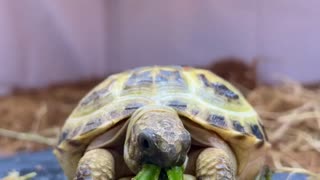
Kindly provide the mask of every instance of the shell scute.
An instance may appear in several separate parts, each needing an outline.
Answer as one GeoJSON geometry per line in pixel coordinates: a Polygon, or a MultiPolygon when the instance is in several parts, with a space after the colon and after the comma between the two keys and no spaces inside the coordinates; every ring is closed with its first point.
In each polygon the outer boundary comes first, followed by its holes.
{"type": "Polygon", "coordinates": [[[75,137],[75,136],[79,134],[80,131],[82,126],[77,126],[75,127],[74,127],[72,131],[69,133],[68,138],[71,139],[75,137]]]}
{"type": "Polygon", "coordinates": [[[182,86],[186,86],[186,83],[180,72],[177,70],[160,70],[157,74],[155,80],[156,83],[174,83],[182,86]]]}
{"type": "Polygon", "coordinates": [[[204,70],[195,70],[194,76],[195,82],[200,88],[196,88],[197,92],[196,93],[197,97],[202,98],[202,100],[210,104],[210,105],[220,107],[220,108],[235,112],[240,112],[253,111],[252,107],[248,103],[237,89],[230,84],[214,74],[208,71],[204,70]]]}
{"type": "Polygon", "coordinates": [[[227,124],[225,120],[225,117],[221,115],[214,114],[210,114],[208,118],[207,119],[208,123],[211,125],[216,126],[222,128],[227,128],[227,124]]]}
{"type": "Polygon", "coordinates": [[[137,103],[131,103],[127,105],[126,105],[124,109],[123,111],[122,109],[122,114],[123,116],[127,116],[131,114],[138,109],[143,106],[143,104],[137,103]]]}
{"type": "Polygon", "coordinates": [[[95,88],[90,92],[82,99],[77,107],[74,111],[73,116],[82,116],[88,114],[95,111],[95,110],[99,109],[107,104],[108,104],[113,101],[114,97],[113,93],[112,92],[112,87],[116,81],[116,80],[112,78],[113,79],[107,79],[107,81],[106,82],[102,82],[99,86],[95,88]]]}
{"type": "Polygon", "coordinates": [[[236,120],[232,120],[233,129],[237,131],[242,133],[246,131],[245,130],[244,128],[240,123],[240,122],[236,120]]]}
{"type": "Polygon", "coordinates": [[[166,104],[170,107],[174,108],[174,109],[182,111],[186,109],[188,105],[189,104],[179,100],[172,100],[170,101],[166,104]]]}
{"type": "Polygon", "coordinates": [[[70,131],[71,130],[64,130],[60,135],[58,139],[58,144],[59,144],[66,139],[70,131]]]}
{"type": "Polygon", "coordinates": [[[211,83],[211,87],[214,89],[217,94],[224,96],[229,99],[237,99],[239,98],[239,94],[238,96],[235,92],[232,91],[223,84],[221,83],[211,83]]]}
{"type": "Polygon", "coordinates": [[[93,91],[80,102],[80,106],[87,106],[89,104],[96,103],[96,101],[103,97],[106,97],[104,96],[108,91],[109,93],[111,85],[115,82],[115,79],[114,79],[108,83],[103,87],[94,91],[93,91]]]}
{"type": "Polygon", "coordinates": [[[262,133],[258,125],[256,124],[252,124],[250,127],[252,134],[259,139],[263,140],[264,138],[262,133]]]}
{"type": "Polygon", "coordinates": [[[100,118],[94,118],[90,120],[89,120],[84,126],[82,130],[81,135],[83,135],[97,128],[103,124],[103,120],[100,118]]]}
{"type": "Polygon", "coordinates": [[[114,111],[110,111],[108,114],[110,115],[107,115],[111,118],[109,119],[119,119],[117,118],[121,117],[121,112],[118,110],[112,110],[114,111]]]}
{"type": "Polygon", "coordinates": [[[148,71],[141,71],[133,72],[126,82],[124,88],[125,90],[133,88],[138,88],[136,87],[144,86],[148,87],[152,86],[153,82],[153,79],[151,70],[146,70],[148,71]]]}
{"type": "Polygon", "coordinates": [[[134,103],[127,104],[125,107],[125,111],[133,111],[138,109],[144,105],[145,104],[140,103],[132,102],[134,103]]]}
{"type": "Polygon", "coordinates": [[[213,90],[216,95],[223,96],[227,98],[229,100],[235,100],[239,99],[239,95],[233,91],[228,88],[224,83],[218,82],[210,82],[206,76],[205,74],[198,74],[198,76],[200,80],[206,88],[209,88],[213,90]]]}
{"type": "Polygon", "coordinates": [[[87,106],[87,105],[95,102],[102,97],[102,96],[106,91],[107,93],[107,88],[103,88],[105,89],[101,89],[93,92],[82,100],[80,103],[80,106],[87,106]]]}
{"type": "Polygon", "coordinates": [[[208,87],[212,87],[211,86],[210,84],[211,84],[208,80],[204,74],[198,74],[199,79],[200,79],[204,86],[208,87]]]}

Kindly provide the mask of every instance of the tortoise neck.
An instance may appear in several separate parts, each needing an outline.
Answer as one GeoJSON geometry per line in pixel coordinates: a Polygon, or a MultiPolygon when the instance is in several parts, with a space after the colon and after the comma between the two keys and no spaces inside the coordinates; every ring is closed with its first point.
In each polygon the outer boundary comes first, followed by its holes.
{"type": "Polygon", "coordinates": [[[164,112],[170,113],[177,114],[177,113],[174,109],[167,106],[152,104],[154,105],[148,105],[140,108],[135,111],[131,117],[131,119],[138,119],[143,115],[148,112],[162,112],[166,113],[164,112]]]}
{"type": "Polygon", "coordinates": [[[176,117],[181,121],[178,116],[177,112],[172,108],[166,106],[160,105],[148,105],[143,107],[142,107],[136,110],[132,115],[129,120],[129,123],[127,133],[127,134],[131,133],[129,131],[131,130],[133,125],[137,123],[137,121],[141,119],[141,117],[145,115],[146,114],[159,113],[164,114],[168,116],[171,116],[176,117]]]}

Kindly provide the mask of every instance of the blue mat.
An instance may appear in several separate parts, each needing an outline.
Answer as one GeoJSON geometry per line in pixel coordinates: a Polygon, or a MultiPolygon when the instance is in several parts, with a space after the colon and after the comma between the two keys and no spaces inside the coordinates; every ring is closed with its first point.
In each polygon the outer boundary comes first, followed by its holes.
{"type": "Polygon", "coordinates": [[[6,176],[10,171],[15,170],[19,171],[22,175],[27,174],[31,172],[37,172],[37,176],[33,179],[36,180],[62,180],[66,179],[55,157],[52,152],[52,150],[47,150],[45,151],[38,152],[32,153],[21,153],[13,157],[6,158],[0,159],[0,178],[6,176]]]}
{"type": "Polygon", "coordinates": [[[297,173],[293,175],[291,175],[289,179],[286,178],[288,178],[288,174],[286,173],[277,173],[279,174],[275,174],[272,176],[272,180],[307,180],[309,178],[303,174],[297,173]]]}
{"type": "MultiPolygon", "coordinates": [[[[37,176],[33,180],[64,180],[66,179],[55,157],[52,153],[52,150],[48,150],[39,152],[31,153],[22,153],[18,154],[13,157],[6,158],[0,159],[0,178],[6,176],[9,171],[15,170],[19,171],[22,175],[27,174],[31,172],[36,172],[37,176]]],[[[277,173],[272,176],[272,180],[287,180],[288,174],[284,173],[277,173]]],[[[294,174],[296,175],[290,176],[290,180],[307,180],[307,177],[301,174],[294,174]]]]}

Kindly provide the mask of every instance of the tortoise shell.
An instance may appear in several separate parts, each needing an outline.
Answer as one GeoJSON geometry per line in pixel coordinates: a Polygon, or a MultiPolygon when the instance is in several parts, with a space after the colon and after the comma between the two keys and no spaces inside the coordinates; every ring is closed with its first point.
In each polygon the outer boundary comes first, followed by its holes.
{"type": "Polygon", "coordinates": [[[63,168],[69,166],[68,162],[77,163],[77,160],[85,151],[87,146],[94,138],[107,131],[121,121],[125,120],[140,107],[155,104],[159,104],[171,107],[177,111],[179,115],[183,116],[200,126],[217,134],[229,144],[235,153],[238,161],[239,171],[243,170],[250,159],[250,153],[259,149],[264,149],[269,146],[264,129],[259,117],[255,111],[238,90],[230,84],[210,71],[188,67],[172,66],[156,66],[152,67],[144,67],[126,71],[118,74],[112,75],[97,86],[82,99],[66,121],[63,127],[55,152],[63,168]],[[70,160],[75,157],[76,160],[70,160]]]}

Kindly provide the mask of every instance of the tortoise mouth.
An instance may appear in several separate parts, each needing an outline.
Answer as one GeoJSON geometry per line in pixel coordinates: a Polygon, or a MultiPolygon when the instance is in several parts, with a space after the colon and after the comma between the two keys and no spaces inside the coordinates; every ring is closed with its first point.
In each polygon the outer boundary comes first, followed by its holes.
{"type": "Polygon", "coordinates": [[[179,155],[175,156],[170,155],[170,157],[169,158],[168,154],[162,153],[154,153],[154,154],[150,156],[151,155],[144,155],[142,159],[142,164],[152,164],[157,166],[163,169],[166,169],[177,166],[181,166],[184,164],[186,157],[184,156],[179,155]]]}
{"type": "Polygon", "coordinates": [[[168,180],[169,179],[167,173],[166,174],[166,169],[162,168],[161,167],[159,178],[159,180],[168,180]]]}

